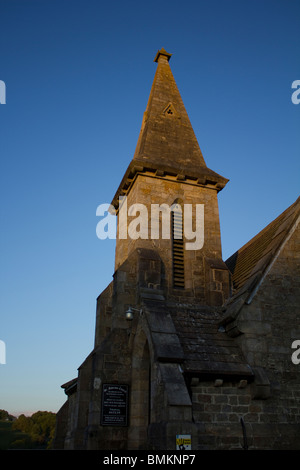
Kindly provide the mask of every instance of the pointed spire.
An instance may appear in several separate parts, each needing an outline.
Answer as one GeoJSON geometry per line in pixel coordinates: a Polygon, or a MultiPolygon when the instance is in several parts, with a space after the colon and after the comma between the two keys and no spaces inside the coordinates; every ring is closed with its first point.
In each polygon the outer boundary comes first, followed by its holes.
{"type": "Polygon", "coordinates": [[[178,180],[189,179],[202,186],[210,185],[219,191],[225,186],[228,180],[207,167],[184,105],[171,70],[169,63],[171,55],[163,48],[157,52],[154,60],[157,64],[157,67],[143,120],[135,152],[112,202],[113,206],[117,209],[119,195],[128,194],[134,181],[134,177],[137,173],[150,172],[160,177],[176,176],[178,180]]]}
{"type": "Polygon", "coordinates": [[[134,159],[154,163],[163,163],[167,166],[175,166],[179,170],[197,169],[201,166],[206,166],[204,159],[192,127],[169,64],[171,55],[163,48],[157,52],[154,61],[158,63],[147,106],[144,116],[141,130],[134,156],[134,159]]]}

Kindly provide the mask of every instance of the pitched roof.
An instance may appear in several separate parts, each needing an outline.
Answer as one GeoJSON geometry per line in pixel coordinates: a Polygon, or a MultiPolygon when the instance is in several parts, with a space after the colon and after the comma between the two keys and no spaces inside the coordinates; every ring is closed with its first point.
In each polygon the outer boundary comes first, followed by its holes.
{"type": "Polygon", "coordinates": [[[219,325],[221,316],[217,309],[193,306],[193,307],[172,308],[172,316],[177,333],[185,355],[184,370],[185,372],[198,375],[215,376],[222,378],[230,376],[236,376],[251,379],[253,373],[251,369],[238,346],[232,338],[219,329],[219,325]]]}
{"type": "Polygon", "coordinates": [[[219,324],[222,314],[215,308],[198,305],[179,304],[174,302],[159,301],[144,299],[143,306],[149,326],[157,360],[161,362],[176,362],[180,364],[184,372],[193,376],[207,376],[218,378],[224,378],[230,376],[249,379],[253,378],[253,373],[238,346],[231,337],[219,330],[219,324]]]}
{"type": "Polygon", "coordinates": [[[242,293],[246,290],[251,291],[259,281],[272,261],[278,251],[286,239],[290,231],[297,221],[300,211],[300,196],[295,202],[253,238],[229,258],[225,262],[232,275],[234,294],[242,293]]]}
{"type": "Polygon", "coordinates": [[[78,378],[75,378],[67,382],[60,386],[64,389],[66,395],[71,395],[77,391],[77,386],[78,378]]]}

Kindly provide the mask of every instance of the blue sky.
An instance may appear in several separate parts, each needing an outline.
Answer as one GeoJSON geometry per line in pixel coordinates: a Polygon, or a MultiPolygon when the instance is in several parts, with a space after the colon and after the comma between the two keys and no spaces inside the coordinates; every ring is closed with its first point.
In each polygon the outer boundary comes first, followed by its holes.
{"type": "Polygon", "coordinates": [[[0,105],[0,189],[1,193],[0,274],[0,339],[6,343],[6,364],[0,365],[0,407],[14,414],[42,410],[57,411],[66,399],[60,385],[76,376],[78,367],[93,348],[96,298],[113,278],[115,244],[113,240],[99,240],[96,236],[96,209],[99,204],[110,202],[133,155],[156,67],[153,60],[158,49],[162,47],[173,54],[170,64],[208,167],[230,179],[225,189],[218,194],[224,260],[296,200],[299,194],[300,166],[300,106],[292,103],[292,82],[300,78],[300,1],[292,0],[128,1],[105,2],[93,0],[0,0],[0,79],[6,83],[6,105],[0,105]]]}

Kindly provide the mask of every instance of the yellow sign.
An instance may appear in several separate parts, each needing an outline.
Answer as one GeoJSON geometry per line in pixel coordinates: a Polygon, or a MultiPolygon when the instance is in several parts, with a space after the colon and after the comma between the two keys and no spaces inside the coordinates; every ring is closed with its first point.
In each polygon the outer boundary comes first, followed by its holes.
{"type": "Polygon", "coordinates": [[[190,435],[184,434],[186,435],[176,435],[176,450],[191,450],[191,435],[190,435]]]}

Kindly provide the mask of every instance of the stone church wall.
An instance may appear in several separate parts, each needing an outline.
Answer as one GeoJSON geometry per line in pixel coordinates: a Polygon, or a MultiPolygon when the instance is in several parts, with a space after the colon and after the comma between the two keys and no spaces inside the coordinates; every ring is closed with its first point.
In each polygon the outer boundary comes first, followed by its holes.
{"type": "Polygon", "coordinates": [[[298,421],[300,433],[299,408],[300,392],[299,385],[290,386],[283,391],[283,395],[279,396],[278,393],[268,399],[253,399],[255,385],[247,384],[246,386],[243,382],[226,382],[220,383],[212,381],[203,382],[193,378],[192,386],[193,418],[198,430],[198,441],[193,448],[197,450],[214,450],[245,449],[299,449],[299,435],[296,431],[295,425],[298,421]]]}
{"type": "Polygon", "coordinates": [[[293,232],[275,258],[273,263],[254,296],[243,307],[238,315],[237,322],[238,335],[235,339],[241,348],[256,377],[250,394],[254,399],[249,405],[249,409],[245,415],[245,422],[252,420],[249,435],[253,434],[253,446],[259,448],[300,448],[300,384],[299,380],[300,366],[292,362],[292,344],[294,340],[300,339],[300,273],[299,226],[293,232]]]}

